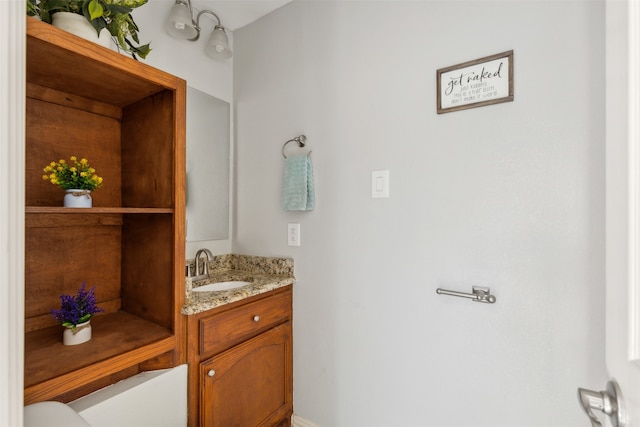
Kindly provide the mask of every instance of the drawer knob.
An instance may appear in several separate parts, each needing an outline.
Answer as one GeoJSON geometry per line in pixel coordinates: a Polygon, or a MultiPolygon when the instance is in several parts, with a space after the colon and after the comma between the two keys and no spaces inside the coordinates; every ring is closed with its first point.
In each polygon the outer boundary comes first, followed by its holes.
{"type": "Polygon", "coordinates": [[[209,377],[213,377],[215,374],[215,370],[211,369],[212,370],[209,370],[207,374],[209,377]]]}
{"type": "Polygon", "coordinates": [[[258,322],[260,320],[260,316],[259,315],[255,315],[253,318],[254,323],[255,322],[258,322]]]}

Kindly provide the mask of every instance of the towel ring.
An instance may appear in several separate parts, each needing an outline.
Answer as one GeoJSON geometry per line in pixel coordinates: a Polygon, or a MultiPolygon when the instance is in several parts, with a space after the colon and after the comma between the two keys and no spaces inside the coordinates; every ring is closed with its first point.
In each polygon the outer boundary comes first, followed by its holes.
{"type": "Polygon", "coordinates": [[[300,148],[307,146],[306,145],[306,136],[304,135],[300,135],[296,137],[287,141],[283,144],[282,150],[282,154],[285,159],[288,157],[285,154],[285,146],[291,142],[296,142],[300,148]]]}

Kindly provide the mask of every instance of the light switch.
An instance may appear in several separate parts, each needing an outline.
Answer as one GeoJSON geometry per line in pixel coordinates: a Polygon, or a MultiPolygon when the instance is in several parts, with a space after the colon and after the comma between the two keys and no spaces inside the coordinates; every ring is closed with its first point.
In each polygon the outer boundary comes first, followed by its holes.
{"type": "Polygon", "coordinates": [[[372,198],[389,198],[389,170],[379,170],[377,171],[372,171],[372,198]]]}
{"type": "Polygon", "coordinates": [[[300,224],[298,223],[289,223],[288,226],[288,245],[291,246],[300,246],[300,224]]]}

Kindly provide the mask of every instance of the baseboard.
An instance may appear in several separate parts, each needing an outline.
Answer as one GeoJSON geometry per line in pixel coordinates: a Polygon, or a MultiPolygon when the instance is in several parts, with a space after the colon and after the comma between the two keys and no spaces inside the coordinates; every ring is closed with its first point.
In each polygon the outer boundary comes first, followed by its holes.
{"type": "Polygon", "coordinates": [[[317,425],[294,414],[292,418],[292,427],[321,427],[317,425]]]}

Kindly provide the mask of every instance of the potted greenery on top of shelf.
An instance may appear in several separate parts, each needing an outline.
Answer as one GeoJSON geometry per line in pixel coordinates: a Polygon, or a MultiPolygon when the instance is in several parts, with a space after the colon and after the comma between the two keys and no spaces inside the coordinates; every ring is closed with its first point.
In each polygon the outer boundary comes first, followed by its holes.
{"type": "Polygon", "coordinates": [[[145,4],[149,0],[27,0],[27,15],[39,17],[44,22],[52,24],[52,15],[58,12],[70,12],[84,16],[99,34],[102,29],[106,29],[116,41],[120,49],[131,54],[135,60],[138,56],[145,58],[151,50],[149,44],[137,46],[132,42],[139,43],[138,33],[139,29],[135,23],[130,11],[145,4]]]}

